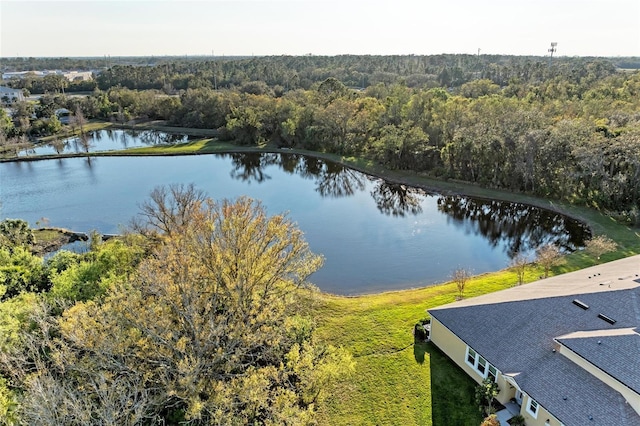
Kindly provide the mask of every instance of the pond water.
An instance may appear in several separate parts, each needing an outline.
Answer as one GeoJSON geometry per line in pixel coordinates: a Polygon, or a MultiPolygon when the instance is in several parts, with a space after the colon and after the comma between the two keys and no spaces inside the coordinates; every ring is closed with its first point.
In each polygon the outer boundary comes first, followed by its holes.
{"type": "Polygon", "coordinates": [[[60,140],[56,142],[52,142],[38,145],[31,149],[25,150],[19,153],[19,157],[26,157],[40,155],[46,155],[123,150],[132,148],[159,145],[163,145],[179,143],[188,141],[190,137],[180,134],[175,134],[152,130],[122,129],[103,129],[101,130],[87,132],[83,135],[60,140]]]}
{"type": "Polygon", "coordinates": [[[232,198],[244,195],[261,200],[269,214],[286,213],[303,230],[312,250],[325,256],[325,265],[309,279],[324,291],[340,294],[356,294],[423,286],[447,280],[454,268],[465,267],[477,274],[506,267],[517,250],[531,255],[536,247],[547,242],[556,242],[569,252],[582,245],[587,231],[580,223],[559,214],[520,204],[426,193],[418,189],[386,182],[331,162],[292,154],[227,154],[172,157],[121,157],[75,158],[22,162],[0,163],[1,205],[0,218],[23,218],[33,225],[45,217],[50,225],[85,232],[96,230],[103,233],[118,233],[138,212],[138,207],[155,186],[176,183],[193,184],[215,199],[232,198]]]}

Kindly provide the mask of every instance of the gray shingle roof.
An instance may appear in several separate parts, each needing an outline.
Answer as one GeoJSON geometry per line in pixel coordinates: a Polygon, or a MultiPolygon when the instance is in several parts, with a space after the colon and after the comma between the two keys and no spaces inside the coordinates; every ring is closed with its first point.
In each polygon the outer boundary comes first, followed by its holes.
{"type": "Polygon", "coordinates": [[[634,332],[624,335],[607,335],[588,337],[573,337],[556,339],[561,343],[594,365],[607,373],[636,392],[640,394],[640,334],[634,332]]]}
{"type": "MultiPolygon", "coordinates": [[[[637,392],[640,388],[640,336],[633,331],[640,325],[640,287],[601,291],[592,293],[567,294],[559,296],[491,303],[485,295],[477,305],[472,299],[429,310],[430,314],[505,374],[512,375],[522,390],[528,394],[567,426],[588,424],[597,425],[640,426],[640,417],[625,401],[622,395],[561,354],[553,351],[555,339],[637,392]],[[590,309],[584,310],[571,302],[576,298],[588,305],[590,309]],[[600,312],[616,320],[614,325],[597,317],[600,312]],[[571,335],[576,332],[588,332],[585,336],[571,335]],[[595,351],[591,346],[596,345],[598,340],[602,342],[595,351]]],[[[549,287],[552,283],[544,279],[543,286],[549,287]]],[[[531,294],[533,287],[525,290],[531,294]]]]}

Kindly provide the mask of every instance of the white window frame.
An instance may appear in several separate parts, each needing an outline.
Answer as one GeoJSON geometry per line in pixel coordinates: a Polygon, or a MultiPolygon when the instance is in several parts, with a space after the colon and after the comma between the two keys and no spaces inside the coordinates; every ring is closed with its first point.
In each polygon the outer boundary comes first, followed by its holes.
{"type": "Polygon", "coordinates": [[[526,408],[527,413],[531,415],[534,419],[538,419],[537,418],[540,408],[539,404],[534,399],[529,396],[526,408]],[[535,409],[532,409],[532,407],[535,403],[535,409]]]}
{"type": "Polygon", "coordinates": [[[467,364],[475,369],[475,363],[478,355],[476,354],[478,353],[468,346],[467,347],[467,352],[466,350],[465,360],[467,364]],[[471,356],[471,353],[473,353],[472,358],[473,356],[474,361],[473,363],[469,361],[469,357],[471,356]]]}
{"type": "Polygon", "coordinates": [[[492,376],[494,380],[492,381],[497,382],[498,375],[498,371],[496,367],[489,363],[488,364],[487,373],[487,377],[488,377],[492,376]],[[495,370],[492,373],[491,369],[495,370]]]}
{"type": "Polygon", "coordinates": [[[477,364],[476,369],[482,376],[486,378],[487,372],[488,370],[487,365],[488,363],[484,357],[480,356],[478,356],[476,364],[477,364]]]}
{"type": "Polygon", "coordinates": [[[473,370],[483,378],[489,377],[489,372],[492,368],[495,372],[494,382],[498,382],[497,381],[499,370],[480,355],[473,349],[467,345],[465,359],[466,364],[473,368],[473,370]],[[473,358],[473,363],[468,359],[471,357],[473,358]]]}

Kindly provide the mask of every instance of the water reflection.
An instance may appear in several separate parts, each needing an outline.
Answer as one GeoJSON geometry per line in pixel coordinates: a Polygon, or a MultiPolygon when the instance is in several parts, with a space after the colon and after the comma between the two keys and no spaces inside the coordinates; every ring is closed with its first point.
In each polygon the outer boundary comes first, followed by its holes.
{"type": "Polygon", "coordinates": [[[422,213],[422,208],[421,203],[425,195],[424,191],[418,188],[411,187],[401,184],[391,183],[381,179],[377,181],[375,188],[370,192],[379,210],[386,215],[399,216],[403,217],[408,214],[416,215],[422,213]]]}
{"type": "Polygon", "coordinates": [[[251,153],[247,154],[239,153],[227,154],[232,162],[233,168],[229,175],[233,178],[248,183],[255,182],[260,183],[272,178],[264,172],[264,168],[270,165],[276,165],[280,163],[276,160],[277,154],[267,154],[251,153]]]}
{"type": "Polygon", "coordinates": [[[121,150],[136,147],[150,146],[172,144],[186,142],[190,139],[188,136],[152,130],[122,129],[104,129],[100,130],[83,132],[81,135],[65,138],[67,139],[56,139],[49,143],[40,145],[20,151],[19,156],[49,155],[71,153],[84,153],[104,151],[121,150]]]}
{"type": "Polygon", "coordinates": [[[588,233],[584,225],[577,221],[559,214],[527,205],[491,200],[483,200],[459,196],[444,196],[440,195],[437,202],[439,211],[447,214],[449,219],[457,223],[461,226],[467,226],[473,233],[483,235],[490,243],[494,247],[502,242],[506,242],[506,248],[510,258],[521,252],[529,252],[543,245],[553,243],[567,253],[583,246],[588,233]]]}
{"type": "Polygon", "coordinates": [[[423,203],[427,196],[436,197],[438,210],[446,215],[450,224],[463,228],[470,233],[483,236],[493,248],[502,245],[510,258],[519,253],[531,252],[542,245],[553,243],[567,253],[584,246],[585,238],[589,236],[587,229],[582,223],[554,212],[523,204],[491,200],[483,200],[459,196],[428,194],[422,189],[372,178],[365,174],[330,161],[294,154],[260,153],[232,153],[227,155],[231,160],[233,166],[230,176],[247,183],[253,182],[261,183],[272,178],[264,171],[267,167],[275,165],[287,173],[315,181],[315,190],[323,197],[338,198],[352,196],[365,190],[368,182],[374,182],[370,194],[380,212],[386,215],[395,217],[416,216],[423,213],[423,203]]]}
{"type": "Polygon", "coordinates": [[[316,185],[315,190],[324,197],[340,198],[353,195],[359,191],[363,191],[366,186],[366,182],[370,179],[367,175],[345,167],[337,163],[327,161],[317,158],[308,157],[296,154],[262,153],[233,153],[222,155],[230,158],[234,167],[230,173],[232,178],[248,183],[253,182],[260,183],[272,178],[264,172],[267,167],[275,165],[288,174],[296,174],[304,178],[314,180],[316,185]]]}

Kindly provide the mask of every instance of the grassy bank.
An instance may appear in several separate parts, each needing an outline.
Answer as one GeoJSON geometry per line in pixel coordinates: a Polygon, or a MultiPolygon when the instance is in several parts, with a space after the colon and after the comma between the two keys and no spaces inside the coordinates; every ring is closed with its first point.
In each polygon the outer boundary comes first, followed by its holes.
{"type": "MultiPolygon", "coordinates": [[[[78,128],[65,127],[66,131],[64,133],[60,133],[53,135],[42,137],[37,139],[38,143],[47,143],[51,142],[55,140],[68,138],[74,136],[79,136],[82,131],[78,128]]],[[[114,127],[113,123],[95,120],[93,120],[83,125],[82,130],[84,132],[89,132],[101,130],[114,127]]]]}

